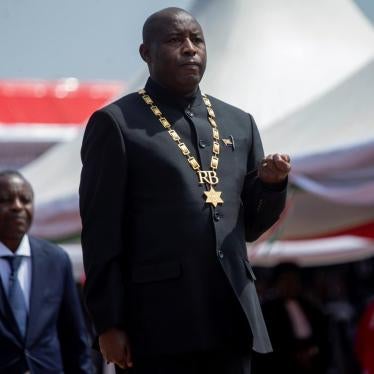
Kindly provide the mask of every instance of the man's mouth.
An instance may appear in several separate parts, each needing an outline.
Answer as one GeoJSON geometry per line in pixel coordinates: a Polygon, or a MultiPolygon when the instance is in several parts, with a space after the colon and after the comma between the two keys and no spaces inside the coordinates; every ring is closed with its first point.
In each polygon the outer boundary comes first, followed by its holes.
{"type": "Polygon", "coordinates": [[[186,61],[188,62],[181,63],[180,66],[187,67],[195,67],[199,68],[200,66],[200,64],[198,62],[194,61],[186,61]]]}
{"type": "Polygon", "coordinates": [[[21,222],[23,223],[27,221],[27,218],[24,216],[14,216],[10,218],[12,219],[11,220],[14,222],[21,222]]]}

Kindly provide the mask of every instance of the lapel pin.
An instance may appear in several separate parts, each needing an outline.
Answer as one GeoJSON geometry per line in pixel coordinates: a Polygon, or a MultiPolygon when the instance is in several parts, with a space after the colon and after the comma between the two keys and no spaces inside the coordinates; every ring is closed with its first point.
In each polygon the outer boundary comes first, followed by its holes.
{"type": "Polygon", "coordinates": [[[232,135],[230,135],[229,138],[222,138],[223,143],[227,146],[228,146],[232,147],[233,151],[235,148],[235,144],[234,139],[232,135]]]}

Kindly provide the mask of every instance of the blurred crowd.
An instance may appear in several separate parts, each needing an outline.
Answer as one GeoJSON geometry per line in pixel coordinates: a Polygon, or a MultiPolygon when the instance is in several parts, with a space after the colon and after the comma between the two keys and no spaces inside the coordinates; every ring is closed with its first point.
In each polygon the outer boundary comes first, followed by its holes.
{"type": "Polygon", "coordinates": [[[363,261],[340,265],[299,268],[295,263],[283,263],[273,268],[257,268],[258,278],[257,285],[274,350],[271,355],[255,355],[253,372],[257,374],[274,373],[280,368],[289,374],[374,374],[374,258],[363,261]]]}

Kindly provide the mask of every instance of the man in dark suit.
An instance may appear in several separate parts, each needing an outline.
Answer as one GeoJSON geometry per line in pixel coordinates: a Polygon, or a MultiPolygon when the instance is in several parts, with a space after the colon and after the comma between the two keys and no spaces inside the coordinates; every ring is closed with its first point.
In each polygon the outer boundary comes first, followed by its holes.
{"type": "Polygon", "coordinates": [[[64,251],[55,245],[27,235],[33,216],[33,192],[31,186],[20,173],[13,171],[2,171],[0,175],[0,348],[0,373],[17,374],[29,372],[35,374],[70,373],[92,373],[88,338],[82,315],[81,308],[72,274],[70,260],[64,251]]]}
{"type": "Polygon", "coordinates": [[[252,116],[210,96],[203,96],[198,87],[207,63],[203,32],[197,21],[186,11],[176,8],[167,8],[150,16],[143,26],[143,43],[140,47],[141,56],[148,66],[150,75],[144,90],[126,96],[93,114],[87,126],[82,147],[82,168],[80,191],[80,204],[83,227],[82,242],[87,281],[85,291],[87,304],[99,337],[100,349],[105,359],[137,374],[150,373],[174,374],[191,373],[249,373],[251,347],[260,352],[268,352],[271,348],[254,285],[255,276],[247,259],[245,239],[254,241],[277,220],[284,206],[288,171],[290,167],[288,155],[271,155],[264,159],[261,141],[252,116]]]}

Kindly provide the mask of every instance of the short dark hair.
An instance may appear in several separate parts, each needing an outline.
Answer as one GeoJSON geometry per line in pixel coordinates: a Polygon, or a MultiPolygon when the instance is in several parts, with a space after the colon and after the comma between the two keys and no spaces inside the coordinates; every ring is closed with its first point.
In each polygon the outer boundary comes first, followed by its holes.
{"type": "Polygon", "coordinates": [[[23,180],[30,188],[33,194],[33,189],[30,182],[17,170],[13,169],[7,169],[5,170],[0,170],[0,179],[3,178],[13,177],[14,176],[19,178],[23,180]]]}
{"type": "Polygon", "coordinates": [[[154,13],[149,16],[146,20],[143,26],[142,34],[143,38],[143,43],[147,44],[154,40],[154,36],[157,35],[157,27],[159,27],[160,21],[162,21],[164,17],[170,15],[174,14],[183,13],[187,14],[194,18],[189,12],[181,8],[175,7],[168,7],[154,13]]]}
{"type": "Polygon", "coordinates": [[[17,176],[23,179],[24,180],[26,180],[24,176],[17,170],[9,169],[5,169],[7,170],[0,170],[0,178],[3,177],[17,176]]]}

